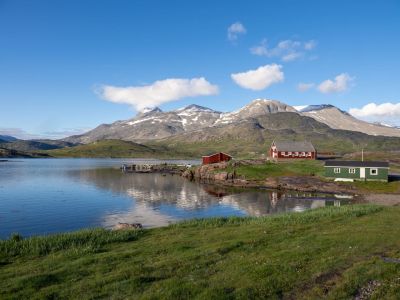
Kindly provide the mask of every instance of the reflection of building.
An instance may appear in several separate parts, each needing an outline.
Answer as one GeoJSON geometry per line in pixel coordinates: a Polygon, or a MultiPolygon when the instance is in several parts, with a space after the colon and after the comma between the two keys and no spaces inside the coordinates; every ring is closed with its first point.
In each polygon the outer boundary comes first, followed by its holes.
{"type": "Polygon", "coordinates": [[[271,194],[271,198],[270,203],[271,201],[271,206],[274,207],[277,205],[278,201],[278,193],[276,192],[272,192],[271,194]]]}

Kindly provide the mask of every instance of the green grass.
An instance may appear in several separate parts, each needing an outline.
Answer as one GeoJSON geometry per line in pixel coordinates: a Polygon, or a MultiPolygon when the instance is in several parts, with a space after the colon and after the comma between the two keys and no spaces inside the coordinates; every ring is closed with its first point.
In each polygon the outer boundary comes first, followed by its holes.
{"type": "Polygon", "coordinates": [[[108,232],[104,231],[87,231],[19,241],[9,240],[0,242],[0,299],[90,299],[94,298],[131,299],[286,299],[351,299],[373,279],[381,283],[374,292],[372,299],[395,299],[400,293],[400,264],[384,261],[381,257],[400,258],[400,228],[397,223],[400,218],[400,207],[383,208],[371,205],[329,207],[301,213],[282,214],[274,217],[246,218],[218,218],[189,221],[163,228],[139,231],[108,232]],[[45,251],[37,250],[45,247],[45,251]]]}
{"type": "Polygon", "coordinates": [[[227,171],[231,172],[235,171],[238,176],[242,176],[249,180],[264,180],[269,177],[290,176],[323,176],[324,172],[323,162],[316,160],[300,160],[296,161],[283,161],[275,163],[273,162],[267,162],[266,164],[258,165],[244,165],[233,167],[232,165],[228,167],[227,171]]]}
{"type": "Polygon", "coordinates": [[[119,140],[102,140],[93,143],[71,147],[45,151],[41,151],[54,157],[122,157],[145,158],[181,157],[187,157],[188,155],[182,152],[174,151],[165,148],[161,146],[148,146],[132,142],[119,140]]]}
{"type": "Polygon", "coordinates": [[[342,183],[345,184],[350,184],[358,189],[362,191],[368,192],[381,193],[400,193],[400,183],[399,181],[389,182],[378,182],[372,181],[364,182],[360,181],[356,181],[352,183],[342,183]]]}

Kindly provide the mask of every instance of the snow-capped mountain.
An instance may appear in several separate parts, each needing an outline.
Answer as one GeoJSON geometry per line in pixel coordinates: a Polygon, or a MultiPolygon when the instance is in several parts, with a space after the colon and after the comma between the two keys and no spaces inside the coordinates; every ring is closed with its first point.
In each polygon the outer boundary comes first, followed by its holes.
{"type": "Polygon", "coordinates": [[[298,110],[300,114],[310,117],[320,122],[325,124],[334,129],[338,129],[356,131],[365,133],[370,135],[374,135],[393,136],[400,137],[400,130],[394,127],[389,127],[384,125],[373,123],[369,123],[365,121],[360,120],[352,116],[348,113],[332,105],[326,104],[320,105],[310,105],[298,110]]]}
{"type": "Polygon", "coordinates": [[[63,140],[78,143],[88,143],[102,139],[122,139],[132,141],[159,139],[182,133],[209,127],[218,126],[239,122],[246,119],[268,114],[280,112],[297,112],[294,108],[278,101],[262,99],[257,99],[237,111],[229,113],[224,113],[201,106],[193,104],[173,111],[165,112],[158,108],[146,109],[133,118],[128,120],[115,122],[111,124],[103,124],[92,130],[82,135],[69,137],[63,140]]]}
{"type": "Polygon", "coordinates": [[[224,124],[229,124],[241,121],[250,118],[255,118],[263,115],[267,115],[272,113],[285,112],[297,112],[293,107],[281,102],[274,100],[260,99],[256,99],[252,101],[252,102],[238,110],[233,112],[221,114],[220,118],[216,121],[215,125],[224,124]]]}
{"type": "MultiPolygon", "coordinates": [[[[92,130],[82,135],[74,136],[64,139],[66,141],[76,143],[88,143],[103,139],[120,139],[131,141],[158,140],[181,134],[190,133],[196,131],[198,136],[198,131],[203,129],[210,130],[217,128],[230,126],[231,127],[250,120],[257,125],[257,120],[266,116],[279,113],[293,113],[298,114],[304,117],[310,117],[335,129],[339,129],[363,132],[372,135],[396,136],[400,137],[400,130],[395,128],[373,124],[359,120],[334,106],[328,104],[307,106],[297,110],[293,107],[281,102],[275,100],[261,99],[256,99],[251,102],[237,111],[224,113],[194,104],[176,110],[164,112],[158,108],[146,109],[130,120],[118,121],[111,124],[103,124],[92,130]]],[[[279,126],[273,124],[269,126],[279,126]]]]}

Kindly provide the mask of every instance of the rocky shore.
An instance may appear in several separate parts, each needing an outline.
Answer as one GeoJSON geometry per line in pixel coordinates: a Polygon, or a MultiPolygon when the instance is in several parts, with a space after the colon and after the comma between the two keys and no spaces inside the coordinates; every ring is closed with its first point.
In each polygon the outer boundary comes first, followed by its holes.
{"type": "Polygon", "coordinates": [[[265,188],[283,190],[291,190],[305,192],[315,192],[341,194],[363,194],[363,192],[358,189],[353,185],[340,183],[332,181],[316,176],[287,176],[269,177],[264,180],[249,180],[237,174],[234,167],[238,164],[261,164],[266,162],[261,160],[259,161],[240,161],[231,163],[231,168],[229,168],[229,163],[223,162],[215,164],[203,165],[189,169],[183,172],[182,176],[190,180],[193,180],[227,186],[240,187],[261,188],[265,188]]]}

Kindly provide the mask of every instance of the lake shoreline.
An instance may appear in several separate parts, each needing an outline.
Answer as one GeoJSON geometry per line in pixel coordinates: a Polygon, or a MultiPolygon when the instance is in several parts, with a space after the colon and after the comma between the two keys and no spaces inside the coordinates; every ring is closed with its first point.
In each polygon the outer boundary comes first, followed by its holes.
{"type": "MultiPolygon", "coordinates": [[[[213,183],[217,185],[245,188],[252,188],[285,190],[316,193],[340,194],[363,195],[383,194],[400,195],[400,186],[399,182],[389,183],[361,182],[350,182],[352,183],[336,182],[323,177],[317,172],[322,173],[319,166],[315,166],[315,162],[300,162],[286,163],[279,165],[268,163],[272,166],[281,166],[285,168],[296,166],[298,169],[290,174],[281,171],[282,174],[276,175],[270,175],[267,170],[262,173],[258,172],[254,179],[238,173],[241,167],[242,161],[238,161],[233,163],[227,162],[197,166],[187,170],[181,175],[187,179],[202,182],[213,183]],[[309,167],[311,171],[302,174],[309,167]],[[397,186],[389,186],[392,184],[397,184],[397,186]]],[[[252,162],[244,161],[248,164],[245,165],[247,173],[255,172],[262,167],[266,166],[264,161],[256,161],[252,162]]]]}

